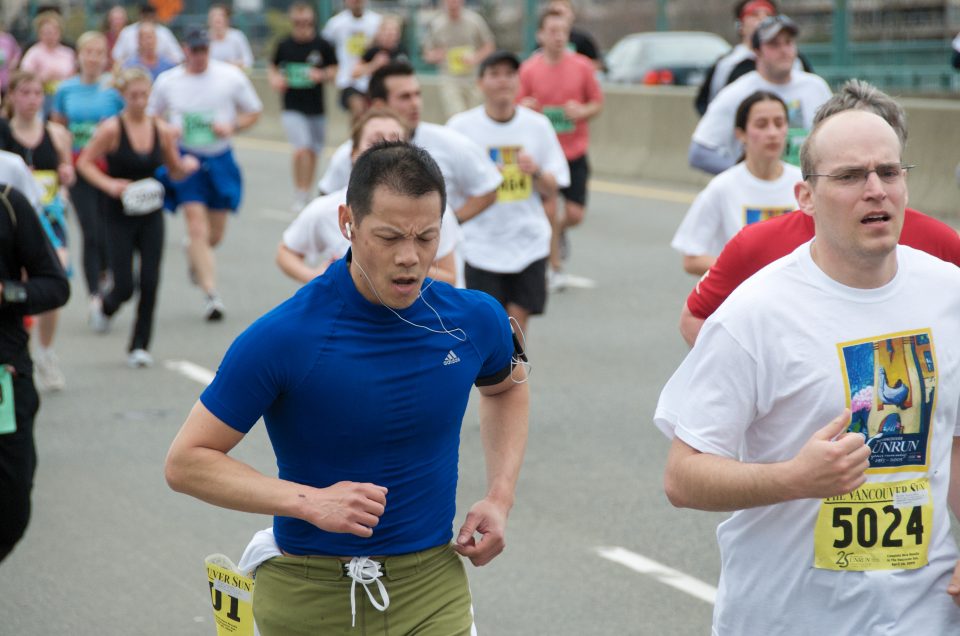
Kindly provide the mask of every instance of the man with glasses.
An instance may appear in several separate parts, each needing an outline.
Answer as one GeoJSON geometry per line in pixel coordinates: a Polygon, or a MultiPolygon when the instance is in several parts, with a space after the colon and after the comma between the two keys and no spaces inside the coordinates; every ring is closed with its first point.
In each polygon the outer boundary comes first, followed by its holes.
{"type": "MultiPolygon", "coordinates": [[[[692,346],[704,322],[741,283],[768,264],[788,254],[814,236],[814,223],[812,217],[804,214],[788,214],[746,227],[735,235],[724,247],[719,257],[694,287],[683,306],[680,321],[680,332],[688,344],[692,346]]],[[[815,123],[844,110],[859,109],[872,112],[884,118],[894,129],[904,146],[907,138],[906,117],[903,107],[888,95],[866,82],[854,79],[849,81],[817,111],[815,123]]],[[[899,243],[924,251],[960,267],[960,237],[954,229],[945,223],[907,207],[899,243]]]]}
{"type": "Polygon", "coordinates": [[[960,356],[960,271],[953,265],[898,243],[907,201],[907,180],[900,139],[887,121],[872,113],[851,109],[817,123],[801,150],[802,181],[794,188],[802,212],[814,218],[815,237],[741,285],[705,325],[695,347],[663,389],[654,422],[673,439],[665,475],[666,494],[675,506],[734,513],[718,530],[722,566],[712,631],[724,634],[777,634],[801,623],[806,633],[948,634],[960,631],[960,570],[957,547],[950,531],[948,505],[960,514],[960,471],[950,471],[960,460],[960,373],[955,362],[960,356]]]}
{"type": "Polygon", "coordinates": [[[186,220],[189,240],[187,251],[191,277],[205,294],[203,316],[208,321],[220,321],[224,314],[224,305],[216,290],[216,266],[213,249],[224,237],[228,213],[238,211],[242,196],[242,175],[233,155],[231,140],[234,134],[255,124],[262,110],[262,104],[245,73],[231,64],[209,59],[209,37],[204,29],[194,29],[185,38],[185,63],[159,76],[149,98],[148,113],[154,116],[165,116],[180,132],[181,151],[197,157],[202,167],[182,181],[166,179],[168,209],[182,208],[186,220]]]}
{"type": "Polygon", "coordinates": [[[283,109],[281,118],[288,140],[294,148],[293,163],[293,176],[295,193],[292,209],[297,213],[309,202],[318,156],[323,151],[325,123],[323,83],[333,80],[337,74],[337,56],[332,45],[317,34],[314,8],[304,2],[296,2],[289,8],[289,16],[292,27],[291,35],[279,42],[267,72],[271,87],[283,96],[283,109]]]}
{"type": "Polygon", "coordinates": [[[823,79],[816,75],[795,69],[797,54],[796,39],[799,27],[788,17],[781,14],[768,17],[759,24],[752,34],[752,45],[756,55],[756,70],[746,74],[721,90],[712,101],[695,129],[687,158],[691,166],[715,175],[734,165],[742,154],[742,146],[736,139],[733,123],[737,108],[747,96],[759,90],[772,92],[782,98],[788,108],[788,136],[784,159],[797,166],[799,162],[799,148],[812,125],[817,108],[831,96],[830,88],[823,79]]]}

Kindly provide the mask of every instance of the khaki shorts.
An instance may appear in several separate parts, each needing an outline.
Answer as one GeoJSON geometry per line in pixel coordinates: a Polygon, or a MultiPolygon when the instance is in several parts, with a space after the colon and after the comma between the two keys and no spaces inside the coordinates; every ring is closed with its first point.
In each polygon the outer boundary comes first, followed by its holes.
{"type": "MultiPolygon", "coordinates": [[[[276,557],[265,562],[257,569],[253,607],[254,617],[261,636],[306,636],[346,634],[353,636],[400,636],[415,633],[419,636],[469,636],[473,629],[471,597],[462,560],[448,544],[420,552],[382,558],[384,576],[380,579],[387,591],[390,605],[382,612],[374,607],[362,585],[357,582],[353,595],[356,605],[355,628],[351,608],[351,579],[344,571],[344,561],[328,557],[276,557]]],[[[376,583],[370,583],[369,588],[379,603],[383,601],[376,583]]]]}

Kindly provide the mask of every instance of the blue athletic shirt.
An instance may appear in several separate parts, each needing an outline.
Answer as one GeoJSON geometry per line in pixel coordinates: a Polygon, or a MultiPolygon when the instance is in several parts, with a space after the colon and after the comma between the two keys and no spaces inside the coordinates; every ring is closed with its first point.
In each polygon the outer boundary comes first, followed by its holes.
{"type": "Polygon", "coordinates": [[[398,313],[411,322],[438,330],[442,327],[423,299],[442,317],[445,329],[461,328],[466,334],[466,342],[405,324],[385,307],[367,301],[357,290],[347,267],[350,252],[298,293],[256,321],[234,341],[223,360],[215,378],[199,398],[209,411],[234,429],[246,434],[262,415],[276,456],[279,478],[320,488],[342,481],[369,482],[388,488],[384,513],[370,538],[324,531],[302,520],[275,516],[274,531],[278,546],[287,553],[346,556],[406,554],[452,541],[461,424],[472,385],[494,385],[509,375],[513,351],[512,334],[504,308],[489,295],[426,279],[421,299],[398,313]]]}
{"type": "Polygon", "coordinates": [[[124,102],[118,91],[99,80],[91,84],[82,83],[79,74],[62,82],[54,95],[53,112],[64,116],[67,120],[67,126],[74,135],[74,151],[77,152],[85,146],[93,132],[93,126],[106,119],[119,113],[124,108],[124,102]]]}

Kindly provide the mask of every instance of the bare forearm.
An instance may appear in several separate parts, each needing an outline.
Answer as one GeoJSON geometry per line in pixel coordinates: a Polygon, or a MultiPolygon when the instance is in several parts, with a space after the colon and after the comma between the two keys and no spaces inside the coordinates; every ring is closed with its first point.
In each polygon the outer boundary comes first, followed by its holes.
{"type": "Polygon", "coordinates": [[[555,196],[558,190],[555,177],[549,173],[540,171],[539,174],[535,174],[533,182],[536,189],[543,199],[547,199],[555,196]]]}
{"type": "Polygon", "coordinates": [[[679,329],[681,334],[688,346],[693,347],[705,320],[694,316],[685,302],[680,317],[679,329]]]}
{"type": "Polygon", "coordinates": [[[500,502],[508,509],[513,505],[516,486],[523,460],[528,432],[529,393],[528,387],[526,383],[514,385],[497,395],[482,396],[479,406],[482,441],[485,453],[488,489],[487,498],[500,502]]]}
{"type": "Polygon", "coordinates": [[[953,441],[951,461],[951,478],[948,493],[948,503],[958,521],[960,521],[960,437],[954,437],[953,441]]]}
{"type": "Polygon", "coordinates": [[[253,126],[258,120],[260,116],[260,111],[254,111],[252,112],[238,114],[235,123],[235,131],[239,132],[253,126]]]}
{"type": "Polygon", "coordinates": [[[584,104],[581,113],[581,119],[588,120],[598,115],[602,110],[603,106],[602,102],[589,102],[584,104]]]}
{"type": "Polygon", "coordinates": [[[720,456],[698,452],[679,440],[675,439],[668,458],[664,484],[668,498],[674,506],[712,511],[732,511],[774,504],[796,498],[785,475],[787,466],[783,463],[765,464],[751,464],[720,456]]]}
{"type": "Polygon", "coordinates": [[[683,267],[685,272],[697,276],[701,276],[713,265],[716,260],[716,256],[706,254],[700,255],[683,255],[683,267]]]}
{"type": "Polygon", "coordinates": [[[276,258],[276,262],[279,268],[287,275],[298,282],[305,283],[309,282],[323,271],[309,267],[302,256],[294,252],[282,244],[278,248],[276,258]]]}
{"type": "Polygon", "coordinates": [[[455,211],[455,216],[460,223],[466,222],[481,213],[496,201],[496,192],[495,190],[485,194],[468,198],[461,208],[455,211]]]}

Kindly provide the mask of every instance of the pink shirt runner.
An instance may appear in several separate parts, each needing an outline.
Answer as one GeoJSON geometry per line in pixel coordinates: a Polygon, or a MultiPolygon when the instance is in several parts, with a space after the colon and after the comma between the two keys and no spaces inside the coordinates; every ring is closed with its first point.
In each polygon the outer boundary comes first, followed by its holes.
{"type": "Polygon", "coordinates": [[[603,102],[603,95],[595,76],[595,69],[588,57],[567,51],[557,64],[550,64],[540,51],[523,63],[520,69],[520,86],[518,101],[526,97],[534,97],[539,102],[541,110],[550,119],[568,161],[576,159],[586,154],[589,143],[588,123],[584,120],[572,122],[562,114],[562,106],[571,100],[581,103],[603,102]]]}
{"type": "Polygon", "coordinates": [[[59,82],[72,76],[76,73],[76,55],[74,51],[65,45],[59,45],[53,50],[49,49],[41,43],[37,43],[28,49],[23,56],[20,66],[21,70],[32,72],[43,82],[46,94],[53,94],[59,82]]]}

